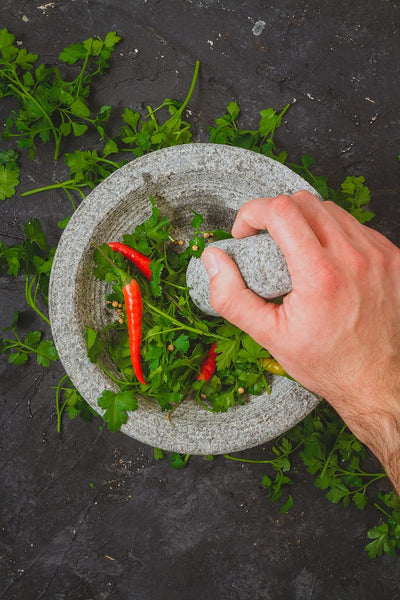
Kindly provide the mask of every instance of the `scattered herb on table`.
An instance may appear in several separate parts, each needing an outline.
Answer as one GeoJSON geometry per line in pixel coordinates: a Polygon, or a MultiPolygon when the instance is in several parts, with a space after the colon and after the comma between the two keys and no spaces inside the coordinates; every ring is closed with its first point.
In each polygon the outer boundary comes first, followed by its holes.
{"type": "Polygon", "coordinates": [[[13,196],[19,183],[20,170],[18,164],[18,153],[14,150],[11,149],[0,152],[0,200],[4,200],[13,196]]]}
{"type": "Polygon", "coordinates": [[[105,72],[109,65],[108,61],[115,46],[121,38],[114,32],[108,32],[104,39],[91,37],[80,44],[73,44],[62,51],[58,58],[62,63],[70,65],[80,65],[80,69],[75,79],[63,79],[61,71],[58,67],[47,67],[43,64],[36,66],[38,56],[15,44],[15,36],[4,28],[0,32],[0,97],[12,96],[17,100],[17,109],[12,112],[7,120],[2,136],[4,140],[18,139],[18,147],[29,149],[30,157],[34,158],[37,148],[37,139],[47,143],[52,137],[55,148],[53,158],[58,159],[62,139],[72,134],[77,137],[82,136],[92,125],[105,140],[104,122],[110,117],[110,106],[102,106],[97,114],[93,114],[88,104],[88,97],[92,78],[105,72]]]}

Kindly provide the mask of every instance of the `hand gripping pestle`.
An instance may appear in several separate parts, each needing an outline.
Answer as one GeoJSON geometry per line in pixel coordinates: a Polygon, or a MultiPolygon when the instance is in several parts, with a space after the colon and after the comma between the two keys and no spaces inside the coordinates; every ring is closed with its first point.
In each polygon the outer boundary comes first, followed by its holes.
{"type": "MultiPolygon", "coordinates": [[[[237,239],[226,239],[210,243],[207,247],[218,247],[227,253],[236,263],[248,288],[266,300],[272,300],[286,294],[292,290],[292,284],[286,261],[282,252],[276,243],[268,233],[264,232],[245,238],[237,239]]],[[[190,295],[195,305],[208,315],[218,316],[217,312],[213,310],[210,304],[209,283],[207,272],[200,258],[192,257],[187,267],[186,279],[190,295]]]]}

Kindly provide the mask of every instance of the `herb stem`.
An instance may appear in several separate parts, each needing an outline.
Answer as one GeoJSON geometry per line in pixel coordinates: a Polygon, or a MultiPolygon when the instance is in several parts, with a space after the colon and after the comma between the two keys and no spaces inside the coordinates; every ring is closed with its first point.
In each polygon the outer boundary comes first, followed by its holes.
{"type": "Polygon", "coordinates": [[[78,191],[78,187],[77,184],[73,185],[75,180],[71,179],[63,182],[57,182],[53,184],[46,186],[36,188],[22,193],[21,196],[28,196],[45,191],[63,188],[61,189],[69,188],[74,189],[78,191]]]}
{"type": "Polygon", "coordinates": [[[78,76],[75,80],[75,83],[78,83],[78,86],[75,98],[77,99],[78,98],[80,94],[83,76],[84,73],[89,60],[93,42],[91,41],[88,49],[87,50],[85,58],[80,72],[78,76]]]}
{"type": "Polygon", "coordinates": [[[159,309],[150,303],[145,299],[143,299],[143,302],[152,312],[164,317],[187,331],[200,335],[203,335],[208,337],[212,337],[218,339],[227,339],[222,336],[220,336],[214,333],[210,333],[206,331],[192,327],[181,322],[170,315],[164,311],[159,309]]]}
{"type": "Polygon", "coordinates": [[[233,455],[228,454],[224,454],[224,458],[235,461],[239,462],[255,464],[272,464],[274,461],[274,459],[266,460],[256,460],[244,459],[232,456],[233,455]]]}
{"type": "Polygon", "coordinates": [[[177,114],[179,113],[182,114],[188,103],[192,95],[197,80],[200,64],[201,63],[197,60],[196,62],[194,71],[190,87],[186,98],[180,108],[177,114]]]}
{"type": "Polygon", "coordinates": [[[37,307],[36,302],[36,298],[39,286],[39,282],[37,282],[36,292],[35,290],[34,299],[32,296],[32,290],[36,280],[36,276],[31,277],[33,278],[29,282],[29,277],[27,274],[25,281],[25,294],[28,305],[50,326],[50,321],[48,317],[37,307]]]}
{"type": "Polygon", "coordinates": [[[147,334],[143,339],[143,341],[144,341],[151,338],[152,337],[176,331],[179,331],[183,329],[180,325],[179,327],[176,327],[163,330],[147,334]]]}
{"type": "Polygon", "coordinates": [[[98,361],[96,363],[107,376],[121,387],[124,387],[129,383],[123,380],[119,379],[113,375],[111,373],[103,364],[98,361]]]}
{"type": "Polygon", "coordinates": [[[387,517],[390,518],[391,516],[388,512],[383,509],[379,504],[375,502],[374,504],[375,508],[376,508],[387,517]]]}
{"type": "Polygon", "coordinates": [[[19,79],[17,75],[13,79],[5,73],[5,75],[10,81],[14,81],[14,83],[9,84],[10,89],[11,89],[18,95],[26,101],[27,99],[34,104],[39,110],[42,114],[44,118],[48,123],[53,135],[56,144],[56,148],[54,156],[54,160],[57,160],[59,153],[59,148],[61,137],[57,133],[57,131],[50,117],[47,112],[43,109],[42,105],[38,102],[34,96],[32,96],[19,79]]]}
{"type": "Polygon", "coordinates": [[[345,423],[340,430],[338,434],[330,452],[322,470],[320,475],[321,479],[323,478],[326,472],[331,460],[335,450],[336,450],[337,444],[340,438],[344,432],[347,427],[345,423]]]}
{"type": "Polygon", "coordinates": [[[58,384],[56,388],[56,396],[55,401],[56,405],[57,423],[57,432],[61,434],[61,422],[62,414],[66,404],[66,402],[64,402],[60,409],[60,394],[62,387],[62,385],[67,378],[69,377],[66,373],[61,379],[58,384]]]}

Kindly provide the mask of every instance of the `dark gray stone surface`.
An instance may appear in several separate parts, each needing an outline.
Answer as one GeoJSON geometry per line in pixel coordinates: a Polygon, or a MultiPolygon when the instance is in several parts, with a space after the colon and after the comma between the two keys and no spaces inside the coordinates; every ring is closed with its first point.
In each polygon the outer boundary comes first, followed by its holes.
{"type": "MultiPolygon", "coordinates": [[[[211,462],[195,456],[184,471],[171,471],[166,461],[154,462],[151,448],[122,435],[99,430],[100,420],[87,424],[65,419],[61,437],[56,432],[53,387],[63,374],[60,366],[47,371],[32,362],[21,370],[1,360],[1,527],[0,599],[14,600],[167,600],[262,600],[381,600],[400,598],[398,559],[385,558],[370,562],[364,551],[365,531],[377,522],[377,512],[372,506],[362,513],[328,503],[301,466],[293,473],[295,506],[283,517],[259,484],[268,466],[231,463],[221,457],[211,462]]],[[[156,105],[166,97],[184,98],[195,59],[201,60],[201,78],[190,106],[200,142],[207,139],[205,128],[234,99],[242,106],[242,126],[255,128],[262,108],[282,106],[297,98],[276,138],[279,146],[288,150],[293,161],[306,151],[318,159],[318,170],[337,186],[346,174],[365,175],[372,191],[372,208],[377,214],[373,226],[400,244],[398,155],[399,151],[399,3],[374,0],[329,3],[195,0],[154,1],[60,1],[39,3],[26,0],[2,0],[0,22],[48,63],[54,63],[62,46],[115,28],[123,37],[109,74],[98,81],[93,103],[109,103],[116,110],[156,105]],[[266,25],[257,36],[252,29],[262,20],[266,25]]],[[[31,198],[15,198],[1,204],[0,237],[9,243],[22,235],[24,221],[38,216],[53,244],[58,241],[57,221],[71,212],[67,199],[59,192],[31,198]]],[[[64,177],[67,171],[62,164],[53,165],[50,149],[42,148],[34,162],[22,158],[22,191],[64,177]]],[[[0,326],[9,326],[15,307],[23,310],[26,329],[43,326],[32,319],[24,303],[23,280],[1,279],[0,326]]],[[[269,455],[269,445],[241,454],[249,459],[269,455]]],[[[0,104],[2,124],[12,105],[5,99],[0,104]]]]}

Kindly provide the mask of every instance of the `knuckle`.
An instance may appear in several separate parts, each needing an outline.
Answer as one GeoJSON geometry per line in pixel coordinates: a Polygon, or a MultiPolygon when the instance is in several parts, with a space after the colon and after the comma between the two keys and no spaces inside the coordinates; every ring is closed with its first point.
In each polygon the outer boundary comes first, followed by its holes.
{"type": "Polygon", "coordinates": [[[353,252],[349,251],[346,257],[346,261],[348,262],[349,267],[354,274],[359,278],[365,277],[367,275],[369,268],[369,260],[360,252],[354,249],[353,248],[353,252]]]}
{"type": "Polygon", "coordinates": [[[285,218],[287,214],[293,210],[293,203],[292,198],[287,195],[279,195],[271,200],[271,204],[270,207],[272,212],[278,217],[285,218]]]}
{"type": "Polygon", "coordinates": [[[336,203],[330,200],[327,200],[323,202],[323,204],[324,208],[329,211],[335,211],[339,208],[340,208],[336,203]]]}
{"type": "Polygon", "coordinates": [[[329,295],[336,292],[342,284],[343,278],[343,274],[340,268],[334,263],[321,257],[317,264],[315,266],[315,281],[320,290],[325,292],[329,295]]]}
{"type": "Polygon", "coordinates": [[[298,200],[302,201],[307,200],[315,200],[316,196],[309,191],[307,190],[299,190],[292,194],[292,198],[297,201],[298,200]]]}

